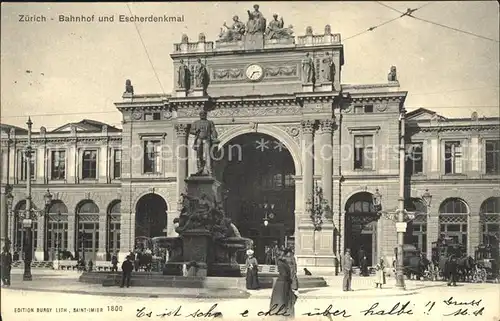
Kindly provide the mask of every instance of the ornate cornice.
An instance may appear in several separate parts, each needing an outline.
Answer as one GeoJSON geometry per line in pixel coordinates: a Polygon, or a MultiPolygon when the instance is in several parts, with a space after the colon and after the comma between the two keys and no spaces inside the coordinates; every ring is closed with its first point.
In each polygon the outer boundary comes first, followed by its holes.
{"type": "Polygon", "coordinates": [[[496,125],[490,124],[492,125],[458,125],[460,126],[453,125],[439,126],[418,127],[416,126],[411,128],[417,129],[421,132],[447,132],[470,131],[496,131],[500,130],[500,125],[496,125]]]}

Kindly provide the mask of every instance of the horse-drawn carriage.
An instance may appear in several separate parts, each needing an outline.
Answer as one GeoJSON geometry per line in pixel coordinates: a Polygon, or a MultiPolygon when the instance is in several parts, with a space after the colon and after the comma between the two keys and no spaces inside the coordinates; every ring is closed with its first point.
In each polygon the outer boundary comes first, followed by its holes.
{"type": "Polygon", "coordinates": [[[432,255],[432,262],[438,269],[439,276],[443,277],[447,277],[445,270],[448,261],[453,254],[457,262],[457,272],[463,281],[466,281],[472,277],[474,262],[473,258],[467,255],[466,247],[452,238],[445,237],[440,239],[436,242],[433,242],[432,255]]]}
{"type": "Polygon", "coordinates": [[[475,251],[475,257],[474,257],[476,265],[473,274],[473,281],[477,283],[486,282],[487,279],[498,279],[499,271],[498,261],[499,259],[499,251],[498,246],[493,246],[489,244],[480,244],[475,251]]]}

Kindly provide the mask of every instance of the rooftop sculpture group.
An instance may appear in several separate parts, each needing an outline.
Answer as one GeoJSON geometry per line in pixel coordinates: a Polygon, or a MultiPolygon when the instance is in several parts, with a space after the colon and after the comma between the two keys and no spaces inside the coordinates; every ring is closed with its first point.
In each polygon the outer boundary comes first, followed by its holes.
{"type": "Polygon", "coordinates": [[[248,21],[246,25],[240,21],[236,14],[233,18],[233,23],[230,27],[224,22],[223,28],[221,28],[221,32],[219,36],[219,41],[224,42],[241,41],[244,35],[263,34],[268,39],[284,39],[291,38],[293,34],[293,26],[289,25],[288,29],[284,27],[284,22],[282,16],[279,20],[277,14],[273,14],[273,19],[267,26],[267,21],[263,15],[259,10],[259,5],[253,5],[254,11],[252,12],[248,9],[248,21]]]}

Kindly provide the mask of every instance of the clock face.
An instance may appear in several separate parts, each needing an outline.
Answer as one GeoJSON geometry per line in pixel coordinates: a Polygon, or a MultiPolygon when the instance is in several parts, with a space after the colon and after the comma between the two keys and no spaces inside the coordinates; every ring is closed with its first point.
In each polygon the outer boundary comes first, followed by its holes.
{"type": "Polygon", "coordinates": [[[246,70],[246,76],[249,80],[254,81],[258,81],[262,79],[264,74],[263,72],[263,68],[259,65],[255,64],[248,66],[246,70]]]}

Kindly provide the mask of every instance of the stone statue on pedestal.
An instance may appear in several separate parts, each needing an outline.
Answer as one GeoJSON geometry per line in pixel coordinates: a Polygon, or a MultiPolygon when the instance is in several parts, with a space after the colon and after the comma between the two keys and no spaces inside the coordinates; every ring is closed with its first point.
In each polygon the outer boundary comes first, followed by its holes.
{"type": "Polygon", "coordinates": [[[226,25],[228,24],[224,23],[223,27],[227,29],[225,30],[221,28],[221,32],[219,36],[219,40],[222,42],[226,42],[237,41],[241,40],[245,32],[245,24],[239,20],[239,18],[236,14],[233,18],[233,23],[231,27],[230,27],[226,25]]]}
{"type": "Polygon", "coordinates": [[[188,67],[184,62],[182,58],[180,61],[181,64],[178,69],[178,84],[179,88],[185,89],[188,90],[190,89],[191,80],[190,75],[190,71],[188,67]]]}
{"type": "Polygon", "coordinates": [[[207,120],[207,111],[200,111],[200,119],[196,121],[191,125],[190,134],[195,136],[193,147],[197,154],[197,173],[194,175],[211,175],[212,146],[218,144],[218,135],[213,121],[207,120]]]}
{"type": "Polygon", "coordinates": [[[205,65],[202,63],[200,58],[197,59],[197,64],[195,67],[195,88],[203,88],[203,90],[206,90],[208,86],[209,81],[208,76],[208,72],[205,65]]]}
{"type": "Polygon", "coordinates": [[[126,82],[125,87],[125,91],[124,93],[130,94],[134,94],[134,89],[131,83],[131,80],[127,79],[126,82]]]}
{"type": "Polygon", "coordinates": [[[396,66],[392,66],[390,69],[390,71],[388,75],[388,81],[390,82],[394,82],[398,81],[397,79],[397,75],[396,66]]]}
{"type": "Polygon", "coordinates": [[[278,21],[278,15],[274,13],[273,18],[273,19],[269,24],[266,31],[266,38],[269,39],[284,39],[292,37],[293,33],[293,29],[292,31],[293,26],[290,25],[288,28],[284,28],[284,21],[282,17],[278,21]]]}
{"type": "Polygon", "coordinates": [[[261,12],[259,10],[259,4],[258,6],[257,4],[253,6],[254,10],[253,12],[247,11],[248,13],[249,19],[247,23],[247,31],[246,29],[247,34],[264,33],[266,29],[266,20],[263,16],[261,12]]]}
{"type": "Polygon", "coordinates": [[[303,82],[306,83],[313,83],[315,79],[315,72],[314,63],[312,58],[309,53],[306,53],[306,55],[302,61],[303,77],[303,82]]]}
{"type": "Polygon", "coordinates": [[[334,80],[335,75],[336,71],[334,62],[332,57],[329,52],[326,52],[326,57],[322,60],[323,64],[323,79],[329,82],[333,82],[334,80]]]}

